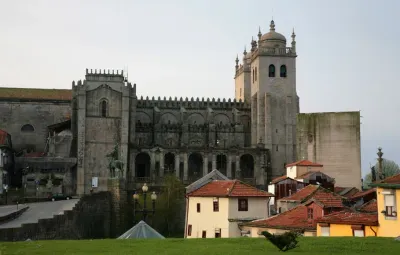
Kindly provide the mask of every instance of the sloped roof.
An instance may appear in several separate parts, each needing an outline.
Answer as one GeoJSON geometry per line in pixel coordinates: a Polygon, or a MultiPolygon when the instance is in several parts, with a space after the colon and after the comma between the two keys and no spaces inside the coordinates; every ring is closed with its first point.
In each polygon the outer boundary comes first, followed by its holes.
{"type": "Polygon", "coordinates": [[[391,184],[400,184],[400,174],[399,174],[392,176],[385,179],[380,182],[380,183],[391,184]]]}
{"type": "Polygon", "coordinates": [[[296,179],[301,179],[308,180],[314,176],[316,175],[320,175],[326,177],[326,179],[327,179],[333,182],[334,180],[335,179],[326,174],[320,171],[309,171],[301,175],[296,177],[296,179]]]}
{"type": "Polygon", "coordinates": [[[289,179],[287,178],[292,179],[290,178],[285,175],[283,176],[281,176],[273,179],[270,183],[273,184],[277,183],[284,180],[289,179]]]}
{"type": "Polygon", "coordinates": [[[377,212],[378,208],[377,207],[377,200],[375,199],[373,199],[368,202],[360,206],[359,211],[366,212],[377,212]]]}
{"type": "Polygon", "coordinates": [[[312,202],[316,202],[323,207],[332,208],[341,208],[345,207],[342,202],[348,198],[343,197],[320,186],[316,185],[308,185],[294,194],[290,196],[279,199],[279,201],[289,201],[303,203],[308,204],[312,202]]]}
{"type": "Polygon", "coordinates": [[[4,87],[0,89],[0,99],[14,99],[19,100],[23,99],[28,100],[60,100],[67,101],[72,100],[72,90],[66,89],[48,89],[26,88],[8,88],[4,87]]]}
{"type": "Polygon", "coordinates": [[[346,211],[342,211],[330,214],[319,219],[317,219],[318,224],[319,223],[340,224],[358,225],[377,226],[379,225],[378,220],[378,215],[375,213],[369,213],[357,212],[345,210],[346,211]]]}
{"type": "Polygon", "coordinates": [[[371,194],[376,193],[376,189],[374,188],[372,188],[364,191],[360,191],[356,193],[352,196],[349,198],[353,200],[359,199],[363,197],[371,194]]]}
{"type": "Polygon", "coordinates": [[[278,199],[281,201],[289,201],[302,202],[316,192],[316,190],[320,187],[317,185],[309,185],[301,189],[295,193],[289,196],[278,199]]]}
{"type": "Polygon", "coordinates": [[[334,186],[334,192],[342,196],[346,197],[350,197],[354,195],[356,193],[360,190],[354,187],[340,187],[336,186],[335,188],[334,186]]]}
{"type": "Polygon", "coordinates": [[[186,194],[189,196],[196,197],[270,197],[275,196],[270,193],[256,188],[248,184],[246,184],[238,180],[215,180],[205,185],[198,189],[191,192],[192,193],[186,194]]]}
{"type": "Polygon", "coordinates": [[[316,224],[314,220],[308,219],[307,211],[307,207],[303,205],[299,205],[289,210],[275,216],[266,219],[251,221],[251,222],[240,224],[244,226],[258,227],[278,229],[293,230],[302,230],[300,229],[309,230],[316,230],[316,224]]]}
{"type": "Polygon", "coordinates": [[[201,187],[214,180],[229,180],[229,178],[224,175],[219,171],[215,169],[212,171],[196,181],[192,183],[186,187],[186,193],[189,193],[200,188],[201,187]]]}
{"type": "Polygon", "coordinates": [[[119,237],[116,239],[141,239],[145,238],[146,239],[150,238],[165,239],[165,237],[160,234],[146,223],[144,221],[140,221],[140,222],[123,234],[119,237]]]}
{"type": "Polygon", "coordinates": [[[299,160],[301,161],[297,161],[286,165],[286,167],[299,166],[306,166],[319,167],[323,167],[323,165],[321,164],[315,163],[308,160],[299,160]]]}

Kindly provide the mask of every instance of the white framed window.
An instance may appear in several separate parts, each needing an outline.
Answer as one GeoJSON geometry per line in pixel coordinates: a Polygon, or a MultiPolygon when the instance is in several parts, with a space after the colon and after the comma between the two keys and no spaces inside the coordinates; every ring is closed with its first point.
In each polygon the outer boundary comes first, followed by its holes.
{"type": "Polygon", "coordinates": [[[321,227],[321,236],[330,236],[330,227],[321,227]]]}
{"type": "Polygon", "coordinates": [[[396,204],[396,199],[394,194],[385,194],[384,197],[384,202],[385,208],[384,206],[385,216],[388,217],[397,217],[396,204]]]}
{"type": "Polygon", "coordinates": [[[364,234],[364,230],[354,230],[354,234],[353,232],[354,237],[364,237],[365,235],[364,234]]]}

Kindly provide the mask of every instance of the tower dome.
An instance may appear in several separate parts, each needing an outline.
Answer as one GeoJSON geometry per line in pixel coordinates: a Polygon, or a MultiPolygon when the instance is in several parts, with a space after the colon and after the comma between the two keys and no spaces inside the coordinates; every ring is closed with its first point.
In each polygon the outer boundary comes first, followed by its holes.
{"type": "Polygon", "coordinates": [[[270,31],[267,33],[261,36],[260,40],[261,44],[261,46],[266,47],[274,47],[272,48],[279,47],[286,47],[286,40],[285,36],[279,33],[275,32],[275,24],[273,20],[271,20],[270,27],[270,31]]]}

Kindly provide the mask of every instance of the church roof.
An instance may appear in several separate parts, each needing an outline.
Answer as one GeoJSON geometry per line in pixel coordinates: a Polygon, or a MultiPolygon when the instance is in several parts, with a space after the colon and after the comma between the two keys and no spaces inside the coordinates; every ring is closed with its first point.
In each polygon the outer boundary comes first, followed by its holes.
{"type": "Polygon", "coordinates": [[[20,100],[55,100],[68,101],[72,100],[72,90],[66,89],[48,89],[26,88],[10,88],[4,87],[0,89],[0,99],[6,99],[11,100],[9,99],[20,100]]]}
{"type": "Polygon", "coordinates": [[[267,33],[263,35],[262,34],[261,41],[267,41],[271,40],[278,41],[286,42],[286,40],[285,36],[279,33],[275,32],[275,24],[273,20],[272,19],[270,26],[270,31],[267,33]]]}
{"type": "Polygon", "coordinates": [[[145,239],[152,238],[161,239],[165,239],[165,237],[160,234],[154,229],[147,224],[146,222],[142,221],[140,221],[140,222],[130,229],[123,234],[119,237],[116,239],[145,239]]]}

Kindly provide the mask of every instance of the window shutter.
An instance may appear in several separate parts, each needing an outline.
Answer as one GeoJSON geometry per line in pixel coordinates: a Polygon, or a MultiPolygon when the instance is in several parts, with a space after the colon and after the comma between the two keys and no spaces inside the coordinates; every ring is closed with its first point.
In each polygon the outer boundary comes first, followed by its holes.
{"type": "Polygon", "coordinates": [[[385,201],[385,206],[394,206],[395,204],[395,202],[394,195],[385,195],[384,199],[385,201]]]}

